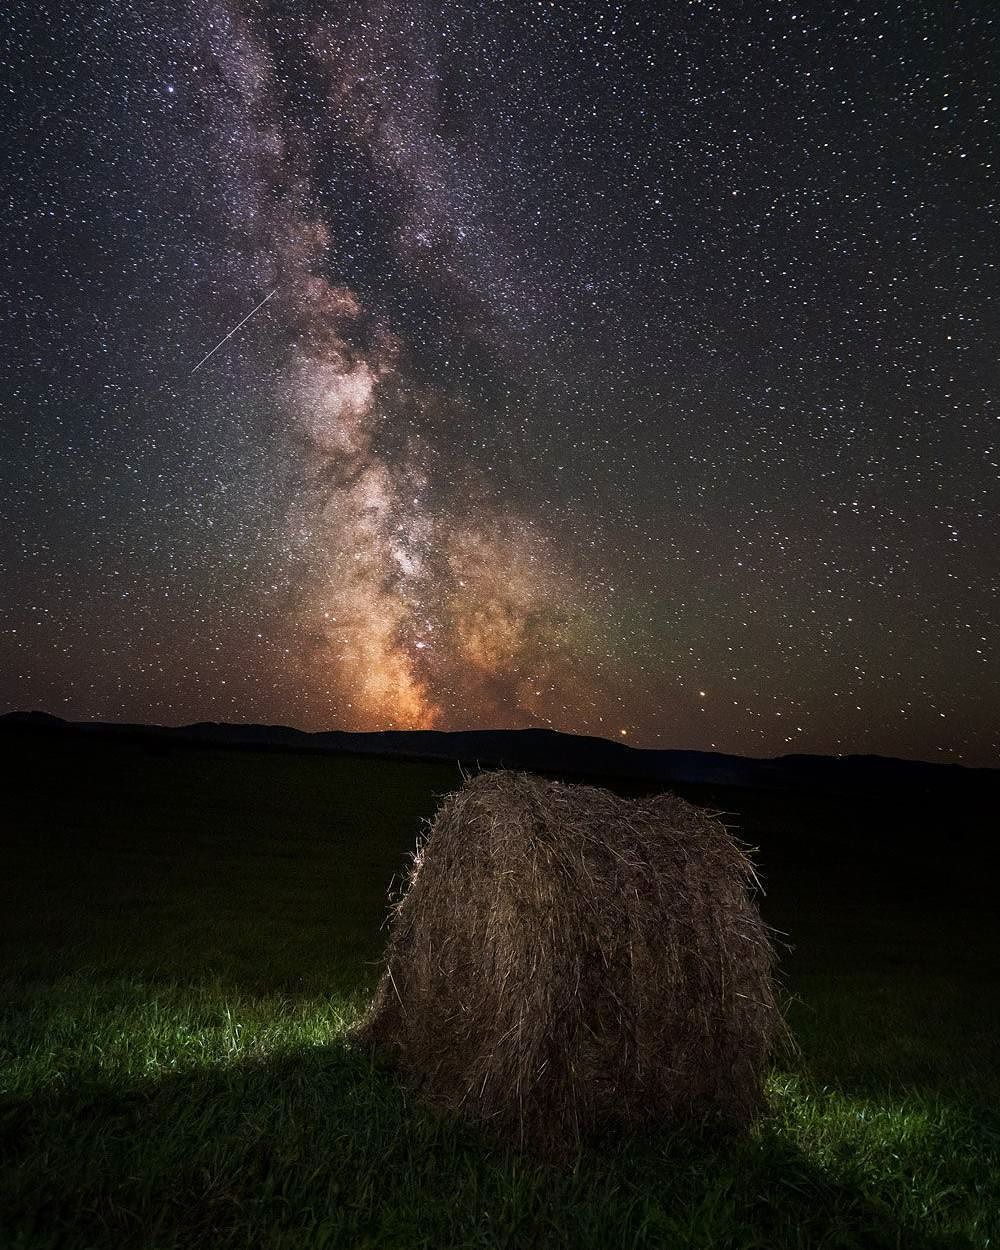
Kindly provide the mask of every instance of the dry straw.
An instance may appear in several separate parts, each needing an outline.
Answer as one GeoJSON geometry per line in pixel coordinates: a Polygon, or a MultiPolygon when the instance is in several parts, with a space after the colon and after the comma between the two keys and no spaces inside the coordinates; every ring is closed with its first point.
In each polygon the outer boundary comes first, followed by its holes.
{"type": "Polygon", "coordinates": [[[750,892],[756,879],[751,863],[718,819],[670,794],[627,800],[602,789],[500,771],[478,774],[444,800],[415,856],[408,884],[395,912],[384,973],[358,1035],[408,1075],[431,1104],[484,1122],[503,1138],[550,1156],[566,1156],[593,1131],[716,1114],[737,1126],[747,1125],[762,1104],[762,1077],[772,1044],[784,1033],[772,978],[775,954],[750,892]]]}

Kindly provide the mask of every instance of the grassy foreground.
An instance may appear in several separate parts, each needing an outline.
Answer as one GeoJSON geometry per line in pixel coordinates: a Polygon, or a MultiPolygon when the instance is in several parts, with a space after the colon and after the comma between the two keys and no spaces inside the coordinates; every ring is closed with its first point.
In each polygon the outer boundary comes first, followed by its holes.
{"type": "Polygon", "coordinates": [[[476,1130],[427,1114],[395,1078],[352,1050],[343,1037],[376,977],[386,886],[402,868],[420,821],[458,778],[453,768],[428,764],[216,751],[178,751],[152,756],[124,744],[39,750],[29,744],[5,754],[0,899],[0,1247],[516,1247],[987,1247],[1000,1240],[1000,1015],[995,907],[977,865],[851,851],[802,837],[762,839],[766,916],[796,943],[784,960],[792,1024],[803,1053],[771,1074],[770,1113],[745,1140],[731,1141],[699,1126],[592,1144],[570,1170],[540,1166],[492,1144],[476,1130]]]}

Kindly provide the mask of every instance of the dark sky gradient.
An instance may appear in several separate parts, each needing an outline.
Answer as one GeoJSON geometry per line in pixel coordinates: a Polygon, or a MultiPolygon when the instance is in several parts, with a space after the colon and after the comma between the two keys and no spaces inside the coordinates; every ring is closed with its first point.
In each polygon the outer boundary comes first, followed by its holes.
{"type": "Polygon", "coordinates": [[[865,751],[989,765],[1000,760],[1000,453],[998,449],[1000,17],[994,4],[508,4],[147,2],[42,7],[14,0],[3,36],[8,281],[0,315],[5,370],[0,545],[0,708],[37,707],[78,719],[281,721],[307,728],[551,726],[634,742],[759,754],[865,751]],[[195,373],[194,365],[270,291],[270,301],[195,373]]]}

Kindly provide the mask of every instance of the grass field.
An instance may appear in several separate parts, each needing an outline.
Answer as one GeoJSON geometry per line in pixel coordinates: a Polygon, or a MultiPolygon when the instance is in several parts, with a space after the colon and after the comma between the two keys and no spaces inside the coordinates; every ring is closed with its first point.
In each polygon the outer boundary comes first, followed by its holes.
{"type": "Polygon", "coordinates": [[[284,754],[144,749],[98,742],[46,747],[27,739],[4,745],[0,890],[0,1248],[56,1247],[573,1247],[987,1247],[1000,1240],[1000,952],[992,874],[976,859],[889,840],[875,853],[798,832],[759,828],[768,920],[790,936],[782,964],[801,1056],[777,1066],[770,1079],[770,1112],[747,1138],[733,1142],[699,1125],[591,1144],[569,1170],[538,1165],[494,1145],[475,1130],[425,1113],[396,1079],[347,1046],[344,1035],[376,979],[388,882],[402,869],[420,823],[458,776],[445,765],[284,754]]]}

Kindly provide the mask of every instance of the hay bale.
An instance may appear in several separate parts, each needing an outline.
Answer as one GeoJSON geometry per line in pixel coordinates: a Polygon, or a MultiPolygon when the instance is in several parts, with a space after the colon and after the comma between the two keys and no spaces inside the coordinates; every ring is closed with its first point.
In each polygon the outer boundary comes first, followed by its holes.
{"type": "Polygon", "coordinates": [[[749,890],[754,868],[720,822],[670,793],[629,801],[603,789],[548,781],[531,775],[499,771],[480,773],[444,800],[415,856],[409,881],[395,911],[384,974],[357,1034],[409,1076],[429,1103],[484,1122],[504,1138],[554,1156],[569,1154],[592,1131],[612,1124],[626,1128],[715,1112],[736,1125],[747,1125],[762,1102],[762,1078],[769,1051],[782,1026],[772,981],[774,952],[749,890]]]}

